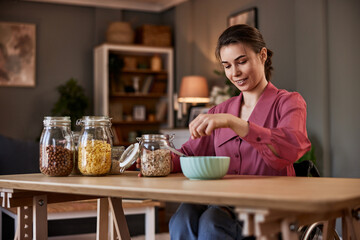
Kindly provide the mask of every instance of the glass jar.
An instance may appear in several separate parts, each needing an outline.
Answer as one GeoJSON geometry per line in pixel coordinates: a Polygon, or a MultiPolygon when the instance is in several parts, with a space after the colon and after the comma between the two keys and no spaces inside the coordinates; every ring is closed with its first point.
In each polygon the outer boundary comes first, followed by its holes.
{"type": "Polygon", "coordinates": [[[120,159],[125,150],[125,147],[123,146],[114,146],[111,151],[112,153],[111,155],[112,159],[111,174],[118,174],[122,173],[124,169],[122,170],[120,167],[120,159]]]}
{"type": "Polygon", "coordinates": [[[85,116],[81,119],[78,119],[76,124],[82,127],[80,134],[78,145],[78,168],[81,174],[86,175],[93,176],[97,176],[104,175],[108,174],[111,168],[111,153],[112,143],[111,122],[111,118],[104,116],[85,116]]]}
{"type": "Polygon", "coordinates": [[[70,117],[67,116],[63,117],[55,117],[45,116],[43,122],[44,127],[41,135],[40,144],[40,163],[39,161],[40,171],[47,176],[68,176],[72,172],[73,168],[74,149],[74,145],[70,127],[71,123],[70,117]]]}
{"type": "Polygon", "coordinates": [[[81,174],[78,167],[78,145],[80,134],[80,132],[78,131],[72,131],[72,133],[74,144],[74,166],[73,170],[71,174],[74,175],[81,175],[81,174]]]}
{"type": "Polygon", "coordinates": [[[140,146],[140,150],[139,154],[141,162],[141,174],[144,176],[166,176],[170,174],[171,170],[171,157],[170,150],[165,147],[168,146],[174,148],[172,141],[175,135],[170,136],[166,134],[146,134],[141,137],[136,138],[138,139],[140,146]]]}

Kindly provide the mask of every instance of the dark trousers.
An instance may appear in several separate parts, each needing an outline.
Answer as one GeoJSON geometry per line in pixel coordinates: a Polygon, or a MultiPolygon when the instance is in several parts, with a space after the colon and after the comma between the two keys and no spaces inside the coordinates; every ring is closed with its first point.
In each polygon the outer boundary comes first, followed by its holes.
{"type": "Polygon", "coordinates": [[[225,210],[219,206],[190,204],[182,203],[170,220],[169,224],[169,228],[171,240],[222,240],[238,240],[243,239],[241,223],[237,219],[231,209],[225,210]]]}

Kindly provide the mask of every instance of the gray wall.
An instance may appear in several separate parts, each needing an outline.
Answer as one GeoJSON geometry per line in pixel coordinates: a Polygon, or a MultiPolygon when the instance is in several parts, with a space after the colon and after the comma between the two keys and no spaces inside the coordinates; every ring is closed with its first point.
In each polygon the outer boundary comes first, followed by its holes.
{"type": "Polygon", "coordinates": [[[20,1],[0,1],[0,21],[33,23],[36,24],[36,87],[32,88],[0,87],[0,109],[1,113],[0,124],[0,134],[14,138],[34,140],[41,135],[43,117],[50,114],[52,107],[59,97],[55,87],[62,84],[72,77],[76,78],[85,89],[87,96],[92,97],[93,87],[93,66],[93,57],[92,48],[101,40],[98,36],[104,35],[103,31],[105,23],[109,20],[120,16],[118,11],[98,11],[94,8],[76,7],[61,5],[35,3],[20,1]]]}
{"type": "Polygon", "coordinates": [[[328,66],[329,88],[330,136],[330,154],[332,161],[332,176],[339,177],[360,177],[360,142],[359,138],[360,134],[360,93],[360,62],[359,58],[360,54],[360,49],[358,46],[360,42],[360,0],[348,0],[344,1],[336,0],[329,0],[328,9],[328,66]]]}
{"type": "Polygon", "coordinates": [[[176,68],[177,88],[183,76],[191,74],[199,74],[205,76],[209,81],[210,85],[224,85],[224,80],[216,76],[212,71],[219,68],[214,56],[217,37],[227,26],[226,20],[230,14],[256,6],[258,10],[258,25],[269,48],[274,51],[273,64],[275,71],[272,82],[278,87],[300,92],[307,102],[308,108],[308,134],[314,146],[317,159],[320,169],[324,176],[348,177],[360,177],[360,148],[358,147],[360,131],[360,124],[359,98],[360,83],[359,79],[360,71],[357,66],[360,62],[357,58],[360,53],[356,43],[360,43],[360,1],[356,0],[274,0],[270,1],[250,0],[193,0],[176,7],[176,68]]]}
{"type": "Polygon", "coordinates": [[[58,99],[57,86],[64,83],[72,77],[76,78],[85,89],[86,94],[90,100],[89,114],[93,113],[93,48],[105,41],[107,25],[112,21],[129,21],[134,28],[146,23],[155,24],[173,24],[173,14],[171,9],[162,13],[145,13],[134,11],[126,11],[87,7],[6,0],[1,0],[0,5],[0,21],[11,22],[36,23],[36,86],[32,88],[6,87],[0,87],[0,134],[17,139],[35,140],[41,135],[43,117],[50,114],[54,104],[58,99]]]}
{"type": "Polygon", "coordinates": [[[294,15],[295,10],[293,1],[285,0],[260,1],[248,0],[244,0],[240,1],[236,0],[195,0],[184,3],[176,8],[176,53],[177,51],[176,66],[177,72],[176,76],[178,80],[177,85],[178,88],[182,77],[189,74],[197,74],[204,75],[209,81],[210,85],[219,84],[224,84],[213,71],[220,68],[214,54],[217,38],[227,26],[227,19],[229,15],[256,6],[258,9],[258,16],[259,28],[268,44],[268,48],[275,51],[275,55],[273,61],[275,68],[274,79],[275,83],[286,89],[294,90],[296,88],[295,73],[295,58],[283,57],[295,50],[295,31],[294,26],[295,22],[294,15]]]}

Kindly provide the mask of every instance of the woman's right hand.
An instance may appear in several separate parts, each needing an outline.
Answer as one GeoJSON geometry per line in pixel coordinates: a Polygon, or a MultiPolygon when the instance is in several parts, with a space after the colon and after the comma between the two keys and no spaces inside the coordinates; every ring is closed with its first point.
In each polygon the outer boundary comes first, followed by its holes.
{"type": "Polygon", "coordinates": [[[247,136],[249,129],[248,122],[231,114],[225,113],[217,113],[215,114],[200,114],[189,124],[189,128],[190,134],[192,139],[196,139],[203,136],[207,136],[211,135],[214,130],[220,128],[231,128],[235,132],[241,137],[247,136]]]}

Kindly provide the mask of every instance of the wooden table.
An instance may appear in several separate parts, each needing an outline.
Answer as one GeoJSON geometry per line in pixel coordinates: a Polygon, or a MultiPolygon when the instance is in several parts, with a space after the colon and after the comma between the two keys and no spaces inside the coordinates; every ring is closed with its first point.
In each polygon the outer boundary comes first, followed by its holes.
{"type": "MultiPolygon", "coordinates": [[[[227,175],[222,180],[189,180],[181,174],[172,174],[167,177],[137,177],[137,172],[125,172],[124,174],[99,177],[72,176],[66,177],[48,177],[41,174],[6,175],[0,177],[0,187],[3,207],[19,207],[20,212],[33,211],[33,233],[34,239],[47,239],[47,228],[42,227],[42,223],[47,225],[46,210],[47,203],[83,199],[98,198],[98,226],[97,233],[98,239],[107,239],[107,215],[109,208],[113,214],[116,233],[124,239],[130,239],[121,203],[122,198],[150,198],[155,200],[206,204],[231,205],[236,207],[240,218],[245,221],[244,233],[254,235],[258,237],[272,238],[276,232],[281,232],[284,239],[298,239],[296,227],[318,221],[327,221],[324,231],[325,239],[332,233],[329,229],[334,227],[336,218],[341,217],[343,221],[343,239],[360,239],[359,207],[360,203],[360,179],[330,178],[307,178],[227,175]]],[[[30,221],[24,217],[23,221],[30,221]]],[[[23,236],[17,236],[20,240],[23,236]]]]}

